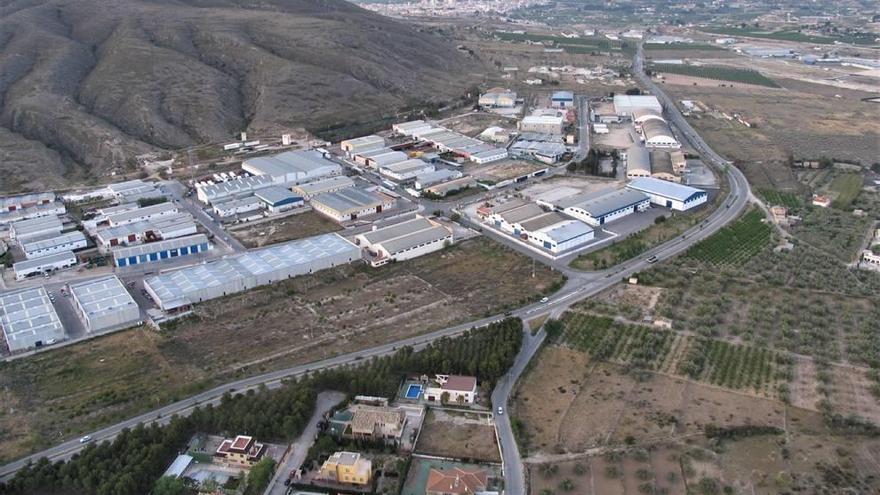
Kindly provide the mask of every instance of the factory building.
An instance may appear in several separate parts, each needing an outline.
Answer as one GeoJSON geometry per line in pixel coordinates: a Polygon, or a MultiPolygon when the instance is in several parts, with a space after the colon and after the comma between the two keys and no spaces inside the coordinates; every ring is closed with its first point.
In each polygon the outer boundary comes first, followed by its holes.
{"type": "Polygon", "coordinates": [[[632,121],[635,126],[640,126],[649,120],[656,120],[665,121],[665,119],[662,115],[662,113],[652,108],[638,108],[633,111],[632,116],[632,121]]]}
{"type": "Polygon", "coordinates": [[[47,205],[53,203],[56,198],[55,194],[51,192],[45,192],[41,193],[36,193],[19,195],[0,198],[0,211],[5,212],[10,212],[29,208],[41,205],[47,205]]]}
{"type": "Polygon", "coordinates": [[[13,269],[16,280],[23,280],[29,277],[71,267],[77,265],[77,257],[70,251],[65,251],[59,253],[30,260],[25,260],[13,264],[13,269]]]}
{"type": "Polygon", "coordinates": [[[145,279],[144,287],[161,309],[168,311],[268,284],[351,262],[360,258],[360,249],[337,234],[325,234],[228,256],[203,264],[183,268],[145,279]]]}
{"type": "Polygon", "coordinates": [[[650,152],[643,146],[637,143],[630,146],[625,153],[626,169],[626,174],[628,179],[632,179],[642,177],[651,177],[651,171],[650,152]]]}
{"type": "Polygon", "coordinates": [[[420,190],[436,184],[442,183],[450,180],[459,178],[463,175],[460,171],[447,169],[441,169],[418,174],[415,179],[415,189],[420,190]]]}
{"type": "Polygon", "coordinates": [[[208,252],[211,247],[206,236],[202,234],[193,235],[128,247],[119,248],[112,251],[115,267],[128,267],[163,261],[185,256],[208,252]]]}
{"type": "Polygon", "coordinates": [[[563,130],[563,125],[564,119],[560,116],[536,115],[531,115],[523,118],[519,123],[518,127],[521,132],[531,132],[545,134],[562,134],[563,130]]]}
{"type": "Polygon", "coordinates": [[[424,127],[417,127],[407,130],[414,138],[419,139],[428,143],[442,153],[453,153],[479,164],[483,164],[503,159],[507,157],[506,149],[493,147],[481,141],[441,127],[434,127],[429,125],[424,127]]]}
{"type": "Polygon", "coordinates": [[[268,176],[272,178],[274,184],[286,187],[321,178],[333,176],[342,175],[342,167],[326,158],[322,152],[315,150],[302,150],[298,151],[289,151],[270,156],[247,159],[242,164],[243,170],[256,176],[268,176]]]}
{"type": "Polygon", "coordinates": [[[138,208],[109,216],[107,219],[110,227],[114,227],[147,221],[154,221],[163,218],[176,215],[180,212],[173,203],[167,202],[159,204],[138,208]]]}
{"type": "Polygon", "coordinates": [[[661,114],[663,110],[662,106],[656,96],[650,95],[634,95],[616,94],[613,99],[615,112],[618,117],[623,117],[630,118],[637,109],[651,109],[661,114]]]}
{"type": "Polygon", "coordinates": [[[573,92],[569,91],[557,91],[552,94],[551,99],[551,106],[554,108],[570,108],[574,106],[574,96],[573,92]]]}
{"type": "Polygon", "coordinates": [[[220,202],[233,200],[252,195],[256,191],[262,188],[270,186],[274,184],[274,179],[269,176],[242,176],[231,180],[211,185],[205,185],[197,188],[197,199],[203,203],[210,205],[220,202]]]}
{"type": "Polygon", "coordinates": [[[27,259],[33,259],[56,254],[67,251],[73,251],[87,247],[88,243],[84,234],[79,231],[72,231],[72,232],[61,234],[50,234],[33,238],[21,243],[21,247],[27,259]]]}
{"type": "Polygon", "coordinates": [[[681,180],[680,176],[676,175],[673,166],[671,154],[668,152],[660,150],[653,150],[650,152],[651,170],[651,177],[674,182],[680,182],[681,180]]]}
{"type": "Polygon", "coordinates": [[[10,352],[20,351],[31,348],[37,348],[57,342],[65,338],[64,329],[44,287],[38,287],[0,294],[0,325],[4,334],[7,347],[10,352]]]}
{"type": "Polygon", "coordinates": [[[289,189],[277,186],[261,189],[255,193],[255,196],[264,203],[269,211],[273,213],[280,213],[303,205],[304,201],[302,197],[294,195],[289,189]]]}
{"type": "Polygon", "coordinates": [[[424,189],[427,192],[438,197],[444,197],[448,194],[465,189],[476,186],[477,182],[473,177],[465,176],[460,178],[445,182],[435,184],[424,189]]]}
{"type": "Polygon", "coordinates": [[[105,250],[113,247],[131,245],[163,239],[164,240],[196,233],[197,228],[192,216],[187,213],[180,213],[175,215],[148,221],[144,221],[113,227],[98,229],[95,235],[96,241],[100,248],[105,250]]]}
{"type": "Polygon", "coordinates": [[[356,236],[355,243],[363,248],[365,258],[375,267],[380,266],[392,261],[402,261],[418,257],[439,250],[453,242],[453,234],[450,228],[418,215],[413,219],[382,228],[376,228],[369,232],[356,236]]]}
{"type": "Polygon", "coordinates": [[[593,226],[602,226],[634,213],[643,211],[650,206],[650,200],[646,195],[634,190],[623,189],[577,194],[557,201],[554,206],[569,215],[593,226]]]}
{"type": "Polygon", "coordinates": [[[106,227],[109,223],[109,217],[125,212],[131,211],[139,208],[138,203],[129,203],[103,208],[97,208],[94,214],[91,218],[85,219],[82,222],[83,227],[90,233],[94,234],[99,227],[106,227]]]}
{"type": "Polygon", "coordinates": [[[379,213],[390,208],[394,205],[394,199],[378,193],[355,188],[348,188],[333,192],[321,194],[311,199],[311,205],[314,210],[329,217],[338,222],[353,220],[365,216],[379,213]]]}
{"type": "Polygon", "coordinates": [[[377,135],[370,135],[361,137],[342,141],[340,144],[341,149],[351,155],[366,151],[373,150],[385,147],[385,139],[377,135]]]}
{"type": "Polygon", "coordinates": [[[707,202],[708,196],[705,191],[693,187],[653,178],[638,178],[629,183],[626,187],[635,191],[638,191],[648,196],[653,204],[680,211],[685,211],[699,205],[707,202]]]}
{"type": "Polygon", "coordinates": [[[379,169],[381,174],[394,180],[401,181],[406,181],[414,178],[419,175],[435,171],[434,166],[418,159],[412,159],[386,166],[379,169]]]}
{"type": "Polygon", "coordinates": [[[49,234],[59,234],[63,229],[63,224],[59,217],[52,215],[34,218],[26,220],[22,220],[12,223],[9,229],[9,239],[21,242],[32,238],[49,234]]]}
{"type": "Polygon", "coordinates": [[[508,154],[507,150],[486,145],[485,145],[478,150],[469,148],[464,148],[462,151],[465,157],[478,164],[485,164],[501,160],[507,158],[508,154]]]}
{"type": "Polygon", "coordinates": [[[485,93],[480,95],[478,102],[479,106],[486,108],[515,108],[517,96],[516,92],[503,88],[497,87],[489,90],[485,93]]]}
{"type": "Polygon", "coordinates": [[[141,199],[150,199],[164,197],[164,194],[158,190],[155,184],[145,182],[139,179],[107,185],[108,194],[115,198],[121,203],[135,203],[141,199]]]}
{"type": "Polygon", "coordinates": [[[645,146],[651,148],[680,148],[680,144],[675,137],[666,121],[653,119],[644,122],[640,129],[644,139],[645,146]]]}
{"type": "Polygon", "coordinates": [[[247,213],[260,211],[264,205],[262,201],[255,196],[247,196],[239,198],[229,198],[225,200],[212,203],[212,208],[215,213],[222,218],[226,218],[247,213]]]}
{"type": "Polygon", "coordinates": [[[398,135],[410,137],[421,133],[430,131],[433,127],[431,124],[429,124],[423,120],[416,120],[407,122],[395,124],[392,127],[393,132],[398,135]]]}
{"type": "Polygon", "coordinates": [[[581,221],[567,218],[556,212],[547,212],[536,204],[520,200],[514,200],[494,207],[487,220],[497,228],[522,240],[545,249],[553,253],[558,253],[579,247],[595,238],[593,229],[581,221]]]}
{"type": "Polygon", "coordinates": [[[335,177],[321,179],[292,187],[292,192],[306,199],[309,199],[317,195],[337,191],[355,186],[355,182],[351,178],[344,176],[339,176],[335,177]]]}
{"type": "Polygon", "coordinates": [[[557,163],[568,150],[566,146],[560,142],[531,141],[518,139],[510,147],[510,153],[515,156],[532,158],[543,163],[550,164],[557,163]]]}
{"type": "MultiPolygon", "coordinates": [[[[40,203],[25,207],[17,207],[14,209],[0,209],[0,225],[10,224],[14,222],[36,218],[53,215],[62,215],[66,213],[66,208],[63,203],[57,202],[51,202],[47,203],[40,203]]],[[[8,204],[6,208],[13,208],[18,205],[31,203],[19,203],[11,202],[15,204],[8,204]]]]}
{"type": "Polygon", "coordinates": [[[121,281],[115,275],[70,285],[70,293],[76,310],[88,333],[102,332],[127,328],[141,323],[140,309],[121,281]]]}
{"type": "Polygon", "coordinates": [[[388,148],[379,149],[357,154],[354,157],[356,163],[374,169],[378,169],[382,167],[406,161],[410,158],[406,153],[399,151],[395,151],[388,148]]]}

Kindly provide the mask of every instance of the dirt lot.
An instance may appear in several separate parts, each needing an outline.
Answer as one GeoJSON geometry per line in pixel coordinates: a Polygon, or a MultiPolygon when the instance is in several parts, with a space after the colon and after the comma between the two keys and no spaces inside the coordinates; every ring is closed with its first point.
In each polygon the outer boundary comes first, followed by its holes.
{"type": "Polygon", "coordinates": [[[476,137],[488,127],[496,126],[511,130],[516,130],[516,123],[514,119],[508,118],[494,114],[486,113],[480,113],[447,119],[442,121],[442,125],[456,132],[472,137],[476,137]]]}
{"type": "Polygon", "coordinates": [[[668,73],[659,74],[662,78],[662,83],[672,85],[680,85],[704,87],[724,87],[749,89],[762,88],[767,88],[764,86],[724,80],[720,80],[668,73]]]}
{"type": "Polygon", "coordinates": [[[538,299],[563,281],[561,276],[540,264],[535,278],[531,278],[532,265],[520,255],[481,237],[463,242],[443,252],[373,270],[363,265],[339,267],[195,306],[196,317],[182,321],[160,333],[147,330],[129,330],[5,364],[0,369],[0,389],[6,394],[4,404],[20,404],[0,415],[0,442],[5,460],[81,433],[172,401],[230,379],[312,361],[501,312],[526,301],[538,299]]]}
{"type": "Polygon", "coordinates": [[[302,213],[267,222],[249,226],[239,229],[230,229],[231,234],[249,248],[261,247],[272,244],[338,231],[342,229],[340,225],[313,211],[302,213]]]}
{"type": "Polygon", "coordinates": [[[415,451],[420,454],[431,455],[469,461],[501,462],[494,427],[491,423],[491,415],[485,414],[461,413],[435,409],[430,409],[423,424],[415,451]]]}

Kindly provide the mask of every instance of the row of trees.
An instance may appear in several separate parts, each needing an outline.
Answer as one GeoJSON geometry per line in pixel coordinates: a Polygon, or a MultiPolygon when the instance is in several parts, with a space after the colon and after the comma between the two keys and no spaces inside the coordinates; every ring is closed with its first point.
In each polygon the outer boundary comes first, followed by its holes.
{"type": "Polygon", "coordinates": [[[331,389],[353,394],[365,394],[391,397],[396,395],[402,376],[407,373],[447,373],[476,375],[485,387],[490,387],[512,364],[521,344],[522,321],[510,317],[482,329],[472,329],[460,337],[440,339],[419,352],[404,348],[390,356],[373,359],[360,365],[323,371],[299,380],[290,380],[274,391],[264,387],[241,394],[224,394],[219,405],[197,408],[187,417],[175,417],[165,426],[140,426],[124,430],[113,441],[89,445],[68,461],[52,463],[45,458],[20,470],[12,480],[0,486],[0,494],[75,494],[122,495],[150,493],[155,483],[171,461],[196,432],[230,435],[249,434],[266,441],[289,441],[301,432],[313,411],[318,390],[331,389]]]}

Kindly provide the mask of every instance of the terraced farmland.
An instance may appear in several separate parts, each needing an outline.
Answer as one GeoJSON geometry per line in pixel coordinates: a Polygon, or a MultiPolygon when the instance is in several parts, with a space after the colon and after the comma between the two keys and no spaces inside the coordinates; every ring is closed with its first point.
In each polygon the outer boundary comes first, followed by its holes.
{"type": "Polygon", "coordinates": [[[695,245],[686,252],[686,257],[715,265],[741,265],[765,249],[771,240],[772,227],[764,222],[764,215],[758,210],[751,210],[735,222],[725,227],[715,234],[695,245]]]}

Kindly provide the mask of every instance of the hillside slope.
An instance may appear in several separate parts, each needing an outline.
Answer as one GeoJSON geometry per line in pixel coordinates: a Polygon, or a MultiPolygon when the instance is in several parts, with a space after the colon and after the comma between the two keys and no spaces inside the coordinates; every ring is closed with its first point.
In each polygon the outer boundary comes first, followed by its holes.
{"type": "Polygon", "coordinates": [[[255,131],[286,127],[315,127],[355,115],[362,117],[421,100],[444,100],[461,94],[480,63],[460,53],[446,41],[339,0],[11,0],[0,6],[0,191],[59,186],[74,180],[89,179],[131,166],[134,155],[158,148],[177,148],[200,142],[223,140],[244,129],[255,131]]]}

